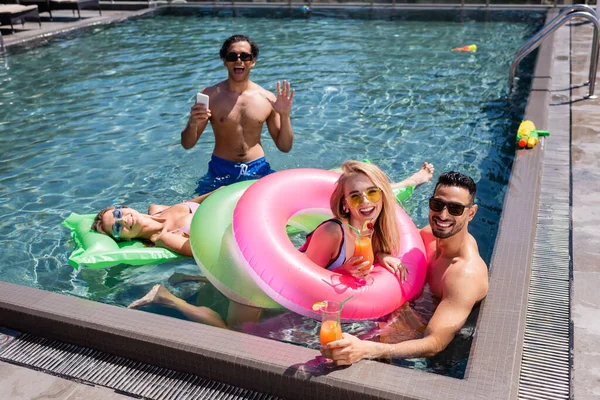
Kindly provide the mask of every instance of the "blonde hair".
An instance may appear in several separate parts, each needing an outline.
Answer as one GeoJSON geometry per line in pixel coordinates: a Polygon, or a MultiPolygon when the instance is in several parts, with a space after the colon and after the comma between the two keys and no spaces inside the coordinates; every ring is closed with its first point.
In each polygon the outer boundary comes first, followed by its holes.
{"type": "Polygon", "coordinates": [[[369,178],[382,192],[382,210],[374,225],[374,232],[372,238],[373,250],[375,254],[381,252],[392,254],[397,254],[400,247],[400,236],[395,211],[395,198],[388,178],[384,172],[375,165],[354,160],[350,160],[342,163],[342,174],[336,183],[335,187],[330,199],[330,204],[331,210],[335,217],[341,220],[349,221],[350,215],[350,211],[344,211],[344,188],[346,183],[351,177],[362,174],[369,178]]]}

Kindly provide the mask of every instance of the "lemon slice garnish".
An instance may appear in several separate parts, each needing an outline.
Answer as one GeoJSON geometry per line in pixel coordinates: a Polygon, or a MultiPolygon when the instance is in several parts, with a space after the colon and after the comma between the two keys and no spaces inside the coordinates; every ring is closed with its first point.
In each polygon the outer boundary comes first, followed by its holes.
{"type": "Polygon", "coordinates": [[[326,307],[327,305],[325,301],[320,301],[322,302],[317,302],[312,305],[312,310],[316,312],[316,311],[320,311],[321,309],[326,307]]]}

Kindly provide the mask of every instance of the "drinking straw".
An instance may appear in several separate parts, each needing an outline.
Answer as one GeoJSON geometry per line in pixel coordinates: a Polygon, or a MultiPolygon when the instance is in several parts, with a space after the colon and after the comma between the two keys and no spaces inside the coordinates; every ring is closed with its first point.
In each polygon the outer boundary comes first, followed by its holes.
{"type": "Polygon", "coordinates": [[[342,309],[344,304],[348,301],[354,296],[352,295],[351,295],[340,303],[340,312],[342,309]]]}
{"type": "Polygon", "coordinates": [[[354,227],[350,224],[348,222],[348,226],[356,231],[358,235],[358,241],[360,244],[360,239],[361,231],[358,229],[354,227]]]}

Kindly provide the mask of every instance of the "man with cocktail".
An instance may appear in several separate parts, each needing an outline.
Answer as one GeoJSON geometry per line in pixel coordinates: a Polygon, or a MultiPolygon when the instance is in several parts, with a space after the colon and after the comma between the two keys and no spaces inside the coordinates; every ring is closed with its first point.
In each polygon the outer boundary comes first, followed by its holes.
{"type": "Polygon", "coordinates": [[[444,350],[465,323],[474,306],[486,296],[488,288],[488,268],[479,253],[477,244],[474,238],[468,231],[468,224],[475,216],[478,206],[474,204],[476,185],[470,177],[457,172],[447,172],[440,176],[429,202],[429,225],[420,230],[429,262],[427,270],[427,283],[433,295],[441,300],[426,328],[422,338],[408,340],[398,343],[379,343],[360,339],[348,334],[343,334],[343,338],[323,345],[322,354],[326,357],[332,359],[336,365],[348,365],[365,358],[393,357],[398,358],[431,357],[444,350]]]}

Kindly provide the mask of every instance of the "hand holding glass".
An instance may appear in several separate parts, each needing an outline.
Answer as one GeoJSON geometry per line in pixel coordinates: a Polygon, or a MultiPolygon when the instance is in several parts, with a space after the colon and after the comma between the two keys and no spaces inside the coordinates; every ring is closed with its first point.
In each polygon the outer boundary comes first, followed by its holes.
{"type": "Polygon", "coordinates": [[[361,262],[368,261],[369,263],[367,266],[359,268],[360,271],[365,271],[369,270],[372,266],[374,262],[374,255],[372,247],[372,242],[370,237],[366,236],[360,236],[355,242],[355,247],[353,256],[363,256],[361,262]]]}

